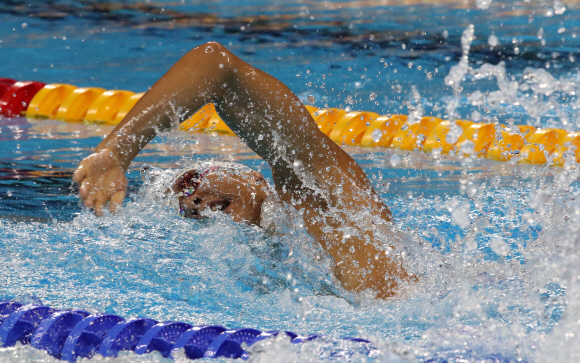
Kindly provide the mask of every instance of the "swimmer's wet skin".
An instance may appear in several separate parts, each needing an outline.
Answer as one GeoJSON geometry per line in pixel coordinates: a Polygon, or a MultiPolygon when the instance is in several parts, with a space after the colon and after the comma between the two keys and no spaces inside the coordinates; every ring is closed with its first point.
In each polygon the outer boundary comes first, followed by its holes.
{"type": "MultiPolygon", "coordinates": [[[[82,160],[72,179],[80,185],[80,195],[87,207],[94,208],[96,214],[101,215],[106,202],[114,213],[122,203],[128,186],[125,173],[131,162],[146,144],[160,131],[177,128],[182,120],[189,117],[207,103],[213,103],[219,115],[232,131],[271,166],[276,191],[280,199],[301,211],[308,231],[335,260],[334,273],[345,289],[353,291],[374,290],[380,298],[392,297],[400,284],[413,279],[406,271],[399,256],[399,238],[392,228],[392,215],[373,188],[359,165],[343,150],[319,130],[309,113],[294,94],[281,82],[241,60],[218,43],[209,42],[190,51],[153,85],[121,122],[97,147],[94,153],[82,160]]],[[[237,194],[227,189],[232,186],[222,179],[219,186],[206,183],[206,192],[212,195],[210,199],[198,189],[191,195],[193,208],[202,208],[210,203],[219,203],[237,194]]],[[[235,216],[238,210],[230,205],[229,214],[235,216]]],[[[244,203],[240,202],[238,208],[244,208],[244,203]]]]}

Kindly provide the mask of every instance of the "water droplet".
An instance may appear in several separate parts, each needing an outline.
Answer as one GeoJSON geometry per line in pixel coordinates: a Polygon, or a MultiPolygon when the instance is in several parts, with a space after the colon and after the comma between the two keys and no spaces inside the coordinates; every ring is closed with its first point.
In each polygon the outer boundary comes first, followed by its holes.
{"type": "Polygon", "coordinates": [[[484,10],[488,9],[492,2],[492,0],[476,0],[476,4],[477,8],[484,10]]]}
{"type": "Polygon", "coordinates": [[[510,251],[510,248],[508,244],[502,239],[498,237],[494,238],[490,241],[490,247],[496,255],[504,256],[508,255],[510,251]]]}
{"type": "Polygon", "coordinates": [[[497,47],[500,43],[498,37],[494,35],[491,35],[488,39],[488,44],[493,47],[497,47]]]}
{"type": "Polygon", "coordinates": [[[566,11],[566,7],[561,1],[557,0],[555,1],[554,2],[553,8],[555,14],[560,15],[564,13],[566,11]]]}
{"type": "Polygon", "coordinates": [[[465,140],[461,145],[460,148],[461,152],[465,154],[470,155],[474,152],[475,148],[475,145],[473,141],[469,140],[465,140]]]}
{"type": "Polygon", "coordinates": [[[401,160],[402,160],[400,156],[396,154],[392,154],[390,158],[390,163],[392,167],[394,167],[398,166],[401,162],[401,160]]]}
{"type": "Polygon", "coordinates": [[[378,129],[374,129],[371,135],[373,142],[378,143],[380,140],[383,134],[382,130],[378,129]]]}

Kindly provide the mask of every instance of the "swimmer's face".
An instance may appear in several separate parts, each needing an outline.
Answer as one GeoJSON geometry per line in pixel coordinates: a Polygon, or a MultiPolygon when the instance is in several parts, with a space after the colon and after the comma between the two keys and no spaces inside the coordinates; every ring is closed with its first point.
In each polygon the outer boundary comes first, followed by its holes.
{"type": "MultiPolygon", "coordinates": [[[[260,221],[261,206],[268,194],[268,188],[263,176],[257,172],[248,172],[219,168],[205,173],[192,195],[179,196],[180,207],[183,212],[184,217],[198,219],[210,211],[222,211],[231,216],[234,221],[239,222],[243,221],[258,225],[260,221]]],[[[171,187],[175,193],[180,193],[182,185],[180,179],[171,187]]]]}

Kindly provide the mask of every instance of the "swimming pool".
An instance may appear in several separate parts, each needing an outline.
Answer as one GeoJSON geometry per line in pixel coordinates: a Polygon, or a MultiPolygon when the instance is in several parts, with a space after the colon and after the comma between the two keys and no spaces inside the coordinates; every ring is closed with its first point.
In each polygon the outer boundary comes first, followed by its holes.
{"type": "MultiPolygon", "coordinates": [[[[218,215],[208,221],[192,223],[164,211],[156,202],[140,197],[140,165],[171,167],[192,158],[220,157],[225,154],[271,177],[267,166],[233,136],[171,133],[147,146],[130,171],[130,200],[122,214],[98,219],[79,207],[69,176],[76,164],[111,130],[109,126],[14,118],[1,120],[0,168],[0,296],[34,301],[34,295],[50,306],[201,324],[219,324],[322,334],[332,337],[357,336],[372,339],[384,355],[375,360],[474,361],[501,357],[509,361],[574,361],[577,354],[578,300],[576,254],[578,206],[576,169],[523,166],[480,159],[436,158],[431,155],[387,149],[347,148],[362,166],[393,212],[397,222],[411,237],[412,266],[425,275],[406,295],[391,301],[379,301],[345,292],[332,280],[328,260],[298,224],[284,236],[272,237],[218,215]]],[[[576,4],[511,2],[469,3],[449,1],[438,4],[361,2],[319,2],[299,3],[243,2],[234,6],[226,2],[141,3],[129,1],[119,5],[63,1],[33,6],[17,3],[1,4],[0,53],[11,61],[0,64],[0,76],[143,91],[189,48],[211,39],[223,43],[241,57],[285,82],[307,102],[337,107],[405,114],[422,108],[424,113],[442,117],[457,105],[457,118],[492,119],[577,130],[574,84],[517,106],[513,101],[478,103],[478,95],[498,89],[495,80],[475,74],[462,83],[462,93],[455,95],[444,79],[461,60],[461,36],[470,23],[475,25],[469,60],[474,68],[504,60],[508,80],[516,81],[522,96],[535,85],[558,88],[548,76],[536,84],[525,67],[540,68],[563,83],[576,81],[576,4]]],[[[330,342],[313,342],[298,348],[279,342],[258,355],[265,361],[337,359],[341,348],[330,342]]],[[[0,350],[3,360],[51,361],[48,355],[23,347],[0,350]]],[[[126,355],[124,360],[158,360],[162,358],[126,355]]],[[[342,359],[361,360],[359,355],[342,359]]]]}

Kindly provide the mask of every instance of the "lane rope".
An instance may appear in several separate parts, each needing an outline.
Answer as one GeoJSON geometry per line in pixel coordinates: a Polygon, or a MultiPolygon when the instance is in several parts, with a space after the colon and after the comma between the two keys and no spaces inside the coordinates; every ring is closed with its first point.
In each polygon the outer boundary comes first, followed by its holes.
{"type": "MultiPolygon", "coordinates": [[[[516,161],[523,164],[550,164],[556,166],[580,162],[580,132],[571,132],[555,128],[537,128],[526,125],[509,126],[497,123],[477,123],[467,120],[445,121],[436,117],[427,116],[413,122],[405,115],[380,115],[374,112],[358,111],[349,111],[333,108],[319,109],[313,106],[306,105],[319,129],[338,144],[368,147],[387,147],[413,151],[423,150],[432,154],[446,154],[482,157],[498,161],[516,161]]],[[[41,82],[22,81],[0,78],[0,115],[7,117],[22,117],[55,119],[70,122],[85,122],[115,125],[119,123],[144,94],[128,91],[86,87],[81,88],[66,84],[45,84],[41,82]]],[[[215,132],[233,135],[233,133],[220,117],[212,104],[207,104],[179,126],[181,130],[192,132],[215,132]]]]}
{"type": "MultiPolygon", "coordinates": [[[[12,347],[18,342],[45,351],[55,358],[75,363],[79,358],[90,358],[97,354],[107,357],[117,357],[120,351],[132,351],[139,355],[148,354],[156,351],[166,358],[183,348],[186,357],[190,359],[211,358],[249,359],[249,354],[245,349],[260,341],[277,336],[283,332],[277,330],[263,331],[251,328],[230,329],[217,325],[194,326],[188,323],[172,321],[162,322],[146,318],[134,318],[128,319],[112,314],[92,314],[83,310],[58,310],[43,305],[39,302],[27,305],[15,300],[0,300],[0,347],[12,347]]],[[[380,353],[369,340],[358,338],[342,338],[337,341],[351,342],[357,353],[365,352],[368,357],[375,357],[380,353]]],[[[290,331],[283,331],[289,342],[296,344],[324,338],[320,335],[312,335],[302,336],[290,331]]]]}

